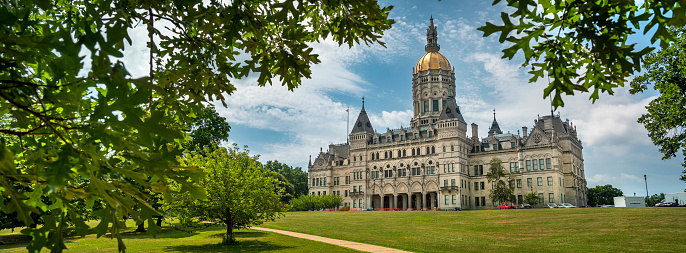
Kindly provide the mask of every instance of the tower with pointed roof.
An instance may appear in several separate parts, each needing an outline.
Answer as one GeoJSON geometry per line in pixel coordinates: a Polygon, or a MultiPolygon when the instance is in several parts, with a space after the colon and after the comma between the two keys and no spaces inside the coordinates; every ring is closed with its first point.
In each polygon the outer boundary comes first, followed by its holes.
{"type": "Polygon", "coordinates": [[[521,204],[525,195],[533,191],[537,191],[544,204],[553,203],[571,203],[578,206],[585,206],[587,192],[582,151],[583,147],[571,122],[561,120],[559,114],[535,118],[533,128],[522,127],[522,133],[504,132],[496,118],[494,109],[492,122],[485,137],[480,137],[477,123],[471,123],[471,136],[467,136],[467,123],[457,99],[455,73],[447,58],[440,53],[437,28],[432,17],[427,32],[426,52],[413,68],[412,89],[414,113],[409,127],[387,128],[379,132],[374,129],[362,98],[362,107],[349,134],[349,143],[331,144],[326,151],[321,150],[313,162],[308,165],[309,193],[315,195],[335,194],[344,198],[343,204],[355,210],[374,208],[378,210],[477,209],[498,208],[498,204],[489,197],[491,183],[486,177],[491,161],[496,158],[502,160],[501,164],[511,176],[505,179],[514,188],[516,204],[521,204]]]}

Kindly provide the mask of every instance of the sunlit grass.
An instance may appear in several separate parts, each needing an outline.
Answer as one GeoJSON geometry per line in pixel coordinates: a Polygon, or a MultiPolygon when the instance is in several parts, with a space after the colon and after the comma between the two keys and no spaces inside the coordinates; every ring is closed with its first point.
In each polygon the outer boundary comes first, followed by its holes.
{"type": "MultiPolygon", "coordinates": [[[[237,230],[236,237],[239,243],[231,246],[221,245],[222,235],[227,229],[221,226],[212,226],[202,229],[190,230],[180,227],[176,224],[165,224],[162,231],[154,238],[144,233],[134,233],[135,227],[132,222],[128,222],[129,227],[122,237],[127,248],[127,252],[355,252],[354,250],[314,241],[296,238],[278,234],[248,229],[237,230]]],[[[65,244],[68,248],[67,252],[117,252],[117,240],[104,236],[96,239],[95,231],[91,229],[91,233],[84,237],[68,237],[65,244]]],[[[25,252],[28,241],[25,239],[17,243],[6,245],[0,245],[0,252],[25,252]]],[[[16,241],[20,228],[13,233],[9,230],[0,230],[0,242],[6,243],[16,241]]],[[[91,222],[89,226],[94,227],[97,223],[91,222]]]]}
{"type": "Polygon", "coordinates": [[[582,208],[576,209],[487,210],[481,211],[445,212],[428,211],[424,212],[412,211],[378,212],[299,212],[291,213],[277,221],[264,224],[263,227],[286,230],[418,252],[528,251],[620,252],[631,251],[665,251],[686,252],[686,208],[582,208]]]}

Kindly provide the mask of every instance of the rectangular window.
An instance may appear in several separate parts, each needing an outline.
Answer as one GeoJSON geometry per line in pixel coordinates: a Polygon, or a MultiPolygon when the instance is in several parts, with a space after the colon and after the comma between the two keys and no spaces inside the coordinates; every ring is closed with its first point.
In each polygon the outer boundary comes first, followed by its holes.
{"type": "Polygon", "coordinates": [[[474,182],[474,188],[475,192],[477,190],[479,190],[479,183],[478,182],[474,182]]]}
{"type": "Polygon", "coordinates": [[[444,198],[445,205],[448,205],[449,203],[449,196],[447,195],[445,195],[444,198]]]}
{"type": "Polygon", "coordinates": [[[550,158],[546,158],[546,169],[550,170],[551,169],[552,169],[551,163],[551,159],[550,158]]]}
{"type": "Polygon", "coordinates": [[[483,165],[479,165],[479,175],[484,175],[483,169],[483,165]]]}
{"type": "Polygon", "coordinates": [[[509,186],[510,188],[514,188],[515,187],[514,183],[515,185],[515,181],[509,181],[509,186]]]}
{"type": "Polygon", "coordinates": [[[480,206],[480,198],[479,197],[475,197],[475,205],[476,207],[480,206]]]}
{"type": "Polygon", "coordinates": [[[544,159],[539,159],[539,166],[540,170],[544,170],[545,169],[544,165],[545,167],[544,163],[544,159]]]}
{"type": "Polygon", "coordinates": [[[496,181],[493,181],[492,184],[492,189],[495,189],[496,187],[496,181]]]}
{"type": "Polygon", "coordinates": [[[511,173],[515,172],[515,162],[510,162],[510,171],[511,173]]]}
{"type": "Polygon", "coordinates": [[[447,187],[448,185],[448,180],[444,180],[444,187],[447,187]]]}
{"type": "Polygon", "coordinates": [[[322,195],[326,195],[326,191],[324,191],[323,190],[322,195]]]}
{"type": "Polygon", "coordinates": [[[515,162],[515,172],[519,172],[519,162],[515,162]]]}
{"type": "Polygon", "coordinates": [[[315,181],[316,183],[315,178],[312,178],[311,186],[315,186],[315,184],[316,186],[315,181]]]}
{"type": "Polygon", "coordinates": [[[537,185],[539,186],[543,186],[543,184],[542,177],[538,177],[537,180],[537,185]]]}
{"type": "Polygon", "coordinates": [[[454,151],[454,146],[451,146],[451,151],[454,151]]]}
{"type": "Polygon", "coordinates": [[[348,197],[348,190],[346,190],[344,191],[345,197],[348,197]]]}
{"type": "Polygon", "coordinates": [[[555,202],[554,199],[554,193],[549,193],[549,203],[553,203],[555,202]]]}
{"type": "Polygon", "coordinates": [[[553,186],[553,178],[551,177],[547,177],[548,185],[549,186],[553,186]]]}
{"type": "Polygon", "coordinates": [[[521,179],[518,179],[516,180],[517,188],[522,188],[522,183],[521,179]]]}
{"type": "Polygon", "coordinates": [[[433,100],[433,111],[437,112],[438,110],[439,112],[439,107],[438,107],[439,105],[438,100],[433,100]]]}
{"type": "Polygon", "coordinates": [[[531,162],[530,160],[526,160],[526,169],[527,171],[531,171],[531,162]]]}
{"type": "Polygon", "coordinates": [[[532,187],[532,178],[527,178],[527,187],[532,187]]]}
{"type": "Polygon", "coordinates": [[[523,201],[523,195],[519,195],[517,197],[518,201],[518,205],[519,204],[525,203],[523,201]]]}
{"type": "Polygon", "coordinates": [[[429,101],[423,101],[424,103],[424,112],[429,112],[429,101]]]}
{"type": "Polygon", "coordinates": [[[451,186],[456,186],[456,180],[455,179],[451,179],[451,186]]]}
{"type": "Polygon", "coordinates": [[[533,170],[538,170],[538,164],[536,159],[534,159],[533,161],[532,159],[533,170]]]}
{"type": "Polygon", "coordinates": [[[515,142],[511,142],[511,148],[515,148],[515,142]]]}
{"type": "Polygon", "coordinates": [[[357,208],[357,201],[353,201],[353,208],[357,208]]]}
{"type": "Polygon", "coordinates": [[[485,197],[481,197],[481,202],[484,207],[486,204],[485,197]]]}
{"type": "Polygon", "coordinates": [[[357,192],[357,186],[354,186],[353,188],[353,192],[357,192]]]}
{"type": "Polygon", "coordinates": [[[485,188],[485,183],[484,182],[480,182],[480,186],[481,190],[484,190],[485,188]]]}
{"type": "Polygon", "coordinates": [[[362,201],[362,199],[360,199],[358,200],[359,204],[359,208],[363,208],[362,201]]]}
{"type": "Polygon", "coordinates": [[[544,202],[544,197],[543,193],[539,193],[538,195],[539,199],[539,203],[543,204],[544,202]]]}
{"type": "Polygon", "coordinates": [[[457,195],[452,195],[452,203],[453,205],[457,204],[457,197],[456,199],[457,195]]]}

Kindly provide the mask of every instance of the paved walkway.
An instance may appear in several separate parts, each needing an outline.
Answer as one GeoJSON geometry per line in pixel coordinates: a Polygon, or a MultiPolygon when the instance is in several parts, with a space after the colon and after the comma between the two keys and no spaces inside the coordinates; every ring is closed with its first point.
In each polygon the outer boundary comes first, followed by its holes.
{"type": "Polygon", "coordinates": [[[272,232],[290,236],[300,238],[317,241],[349,248],[357,250],[366,252],[381,253],[409,253],[408,251],[404,251],[390,248],[367,244],[347,241],[317,236],[294,232],[273,229],[258,227],[251,227],[251,229],[272,232]]]}

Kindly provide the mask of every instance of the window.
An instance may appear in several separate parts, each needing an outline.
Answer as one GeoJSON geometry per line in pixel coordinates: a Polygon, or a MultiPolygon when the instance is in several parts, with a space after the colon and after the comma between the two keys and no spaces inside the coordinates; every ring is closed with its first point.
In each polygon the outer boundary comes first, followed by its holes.
{"type": "Polygon", "coordinates": [[[554,193],[549,193],[549,203],[553,203],[555,202],[554,199],[554,193]]]}
{"type": "Polygon", "coordinates": [[[510,188],[514,188],[515,186],[515,181],[509,181],[509,186],[510,188]]]}
{"type": "Polygon", "coordinates": [[[319,179],[320,178],[316,178],[316,185],[315,183],[316,186],[320,186],[319,179]]]}
{"type": "Polygon", "coordinates": [[[484,182],[480,182],[480,186],[481,190],[484,190],[485,188],[485,183],[484,182]]]}
{"type": "Polygon", "coordinates": [[[526,169],[527,171],[531,171],[531,162],[530,160],[526,160],[526,169]]]}
{"type": "Polygon", "coordinates": [[[451,179],[451,186],[456,186],[456,180],[455,179],[451,179]]]}
{"type": "Polygon", "coordinates": [[[454,146],[451,146],[451,151],[454,151],[454,146]]]}
{"type": "Polygon", "coordinates": [[[388,157],[388,152],[384,152],[384,158],[387,159],[388,157]]]}
{"type": "Polygon", "coordinates": [[[551,159],[550,158],[546,158],[546,169],[550,170],[551,169],[552,169],[551,163],[551,159]]]}
{"type": "Polygon", "coordinates": [[[448,180],[444,180],[444,187],[447,187],[448,185],[448,180]]]}
{"type": "Polygon", "coordinates": [[[515,142],[511,142],[511,148],[515,148],[516,147],[515,142]]]}
{"type": "Polygon", "coordinates": [[[479,197],[475,197],[475,205],[476,207],[480,206],[480,198],[479,197]]]}
{"type": "Polygon", "coordinates": [[[357,201],[353,201],[353,208],[357,208],[357,201]]]}
{"type": "Polygon", "coordinates": [[[539,159],[539,166],[540,170],[544,170],[545,169],[544,160],[545,159],[539,159]]]}
{"type": "Polygon", "coordinates": [[[345,184],[349,184],[350,182],[350,176],[346,176],[345,179],[345,184]]]}
{"type": "Polygon", "coordinates": [[[399,174],[396,176],[401,177],[406,177],[407,173],[406,174],[406,169],[399,169],[397,173],[399,174]]]}
{"type": "Polygon", "coordinates": [[[391,136],[387,137],[387,142],[391,142],[391,137],[389,137],[391,136]]]}
{"type": "MultiPolygon", "coordinates": [[[[418,133],[415,133],[414,136],[415,139],[418,139],[418,133]]],[[[414,155],[414,154],[413,153],[413,155],[414,155]]]]}
{"type": "Polygon", "coordinates": [[[532,159],[533,170],[538,170],[538,164],[536,159],[534,159],[533,161],[532,159]]]}
{"type": "Polygon", "coordinates": [[[493,144],[493,150],[498,150],[498,144],[493,144]]]}
{"type": "Polygon", "coordinates": [[[485,197],[481,197],[481,202],[484,207],[486,204],[485,197]]]}
{"type": "Polygon", "coordinates": [[[547,177],[548,185],[548,186],[552,186],[553,184],[553,178],[551,177],[547,177]]]}
{"type": "Polygon", "coordinates": [[[402,156],[405,157],[406,155],[406,150],[402,150],[402,156]]]}
{"type": "Polygon", "coordinates": [[[479,175],[483,175],[484,174],[483,171],[483,165],[479,165],[479,175]]]}
{"type": "Polygon", "coordinates": [[[527,178],[527,187],[532,187],[532,178],[527,178]]]}
{"type": "Polygon", "coordinates": [[[439,105],[438,100],[433,100],[432,103],[433,101],[432,105],[433,103],[433,111],[437,111],[435,112],[439,111],[439,107],[438,107],[439,105]]]}
{"type": "Polygon", "coordinates": [[[474,188],[475,192],[477,190],[479,190],[479,183],[478,182],[474,182],[474,188]]]}
{"type": "Polygon", "coordinates": [[[415,156],[415,149],[412,149],[412,156],[415,156]]]}
{"type": "Polygon", "coordinates": [[[426,154],[430,154],[431,152],[431,151],[430,147],[426,147],[426,154]]]}
{"type": "Polygon", "coordinates": [[[315,186],[316,185],[315,182],[315,178],[312,178],[311,186],[315,186]]]}
{"type": "Polygon", "coordinates": [[[457,197],[456,199],[457,195],[452,195],[452,203],[454,206],[457,202],[457,197]]]}
{"type": "Polygon", "coordinates": [[[538,187],[539,186],[543,186],[543,182],[542,184],[543,180],[542,182],[542,177],[538,177],[537,180],[538,187]]]}
{"type": "Polygon", "coordinates": [[[440,108],[444,108],[446,103],[446,100],[442,100],[442,107],[440,108]]]}
{"type": "Polygon", "coordinates": [[[492,189],[495,189],[496,187],[496,181],[493,181],[492,184],[492,189]]]}
{"type": "Polygon", "coordinates": [[[443,152],[446,152],[446,147],[444,145],[443,150],[443,152]]]}
{"type": "Polygon", "coordinates": [[[510,162],[510,170],[511,174],[513,172],[515,172],[515,162],[510,162]]]}
{"type": "Polygon", "coordinates": [[[326,191],[324,191],[323,190],[322,195],[326,195],[326,191]]]}
{"type": "Polygon", "coordinates": [[[522,183],[521,179],[518,179],[516,180],[517,188],[522,188],[522,183]]]}
{"type": "Polygon", "coordinates": [[[431,149],[431,153],[435,153],[435,146],[432,146],[431,149]]]}
{"type": "Polygon", "coordinates": [[[424,112],[429,112],[429,101],[423,101],[424,103],[424,112]]]}
{"type": "Polygon", "coordinates": [[[344,191],[345,197],[348,197],[348,190],[346,190],[344,191]]]}
{"type": "Polygon", "coordinates": [[[450,204],[449,203],[449,196],[447,195],[444,196],[445,204],[446,205],[450,204]]]}
{"type": "Polygon", "coordinates": [[[544,197],[543,193],[539,193],[538,195],[539,199],[539,203],[543,204],[544,202],[544,197]]]}
{"type": "Polygon", "coordinates": [[[412,176],[422,175],[421,174],[421,169],[419,168],[412,168],[411,171],[412,169],[411,173],[412,171],[412,176]]]}
{"type": "Polygon", "coordinates": [[[515,172],[519,172],[519,162],[515,162],[515,172]]]}

